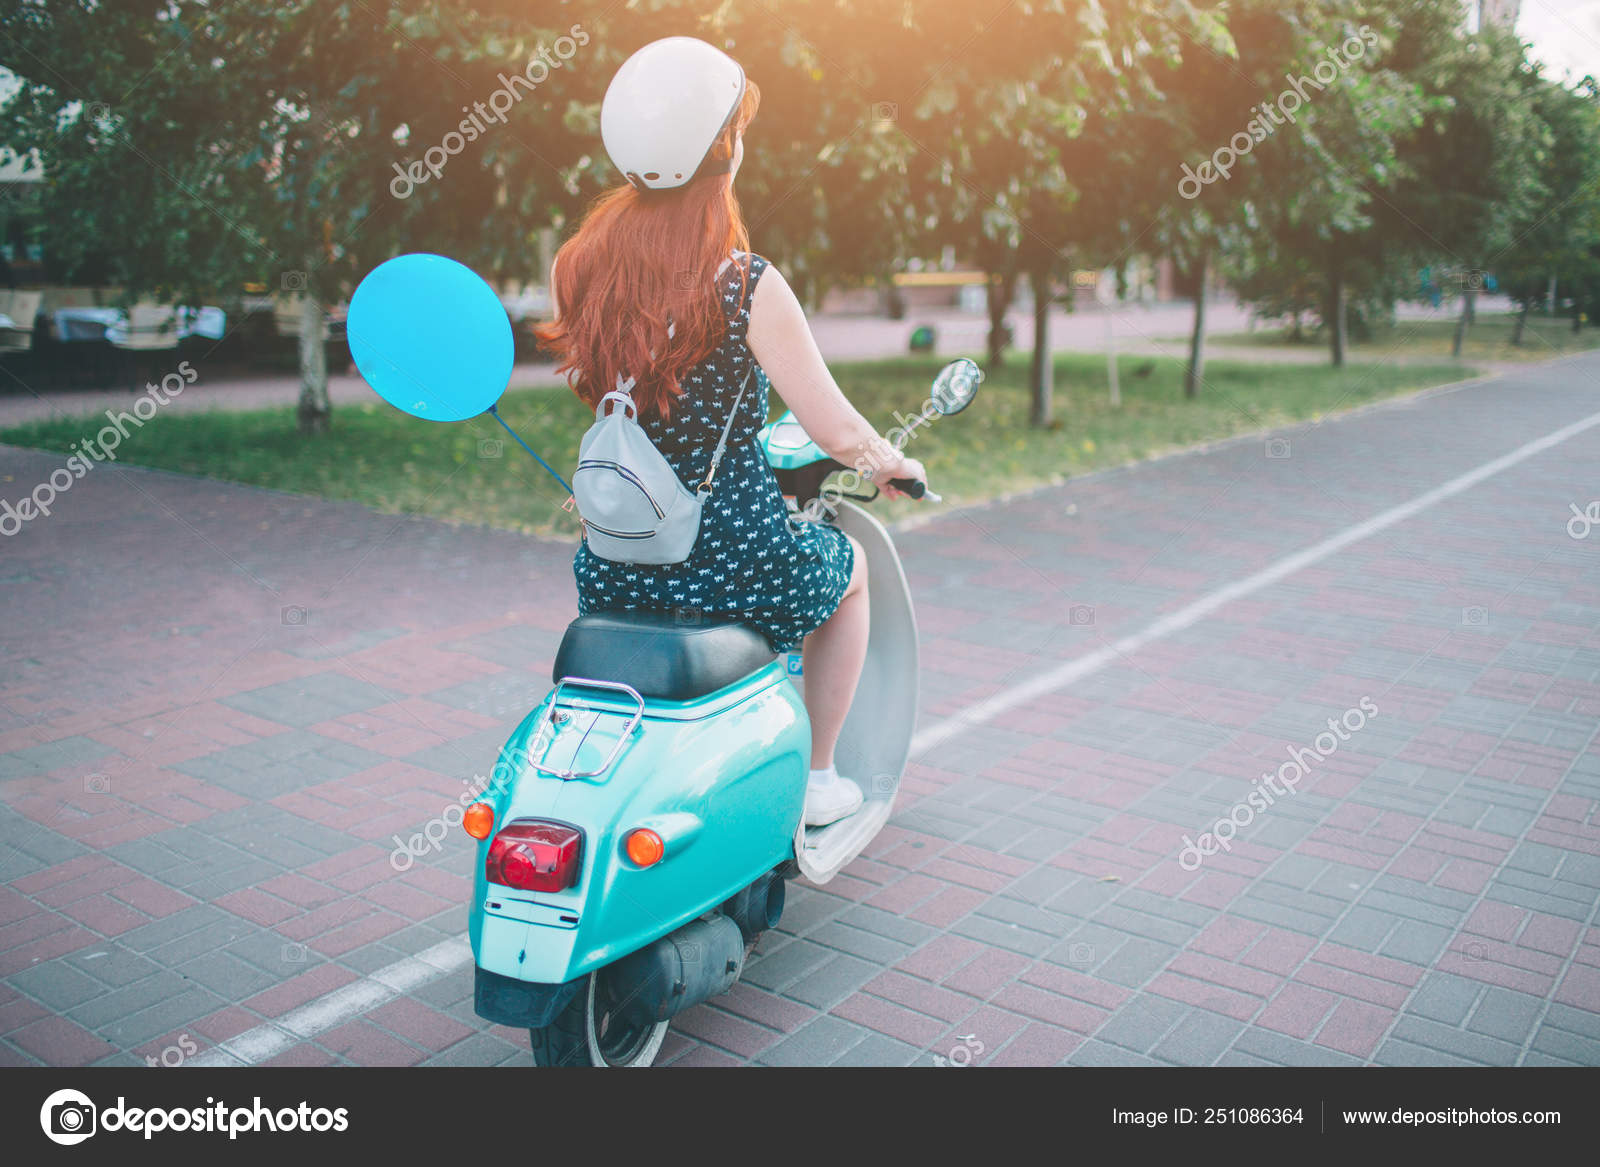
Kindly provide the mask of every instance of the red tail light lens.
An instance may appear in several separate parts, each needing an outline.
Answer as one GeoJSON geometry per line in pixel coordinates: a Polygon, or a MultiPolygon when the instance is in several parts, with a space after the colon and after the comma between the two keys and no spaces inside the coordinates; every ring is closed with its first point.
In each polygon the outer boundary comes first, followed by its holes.
{"type": "Polygon", "coordinates": [[[509,824],[492,839],[486,861],[486,877],[490,882],[522,890],[555,892],[574,886],[580,870],[582,831],[565,824],[532,820],[521,820],[509,824]]]}

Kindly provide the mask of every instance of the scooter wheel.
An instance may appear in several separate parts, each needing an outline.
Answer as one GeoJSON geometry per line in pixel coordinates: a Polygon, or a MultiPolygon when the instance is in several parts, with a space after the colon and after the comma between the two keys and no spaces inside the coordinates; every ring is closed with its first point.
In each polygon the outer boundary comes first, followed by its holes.
{"type": "Polygon", "coordinates": [[[535,1066],[586,1066],[624,1068],[641,1068],[650,1066],[659,1052],[671,1022],[638,1025],[621,1018],[618,1007],[627,997],[626,987],[613,985],[607,968],[591,974],[586,989],[577,993],[550,1025],[528,1031],[535,1066]]]}

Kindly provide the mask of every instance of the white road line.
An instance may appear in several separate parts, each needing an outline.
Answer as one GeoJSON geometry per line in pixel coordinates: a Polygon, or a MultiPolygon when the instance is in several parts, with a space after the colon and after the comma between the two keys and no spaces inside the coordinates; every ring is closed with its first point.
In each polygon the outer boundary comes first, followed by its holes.
{"type": "Polygon", "coordinates": [[[473,957],[465,935],[442,942],[421,952],[381,968],[366,977],[305,1003],[274,1021],[254,1027],[184,1062],[190,1066],[256,1065],[294,1046],[444,975],[471,964],[473,957]]]}
{"type": "MultiPolygon", "coordinates": [[[[1513,451],[1271,565],[1245,579],[1219,589],[1107,647],[1069,661],[980,702],[917,734],[910,747],[914,756],[922,754],[999,715],[1096,672],[1144,646],[1189,627],[1224,605],[1260,590],[1400,522],[1596,425],[1600,425],[1600,412],[1513,451]]],[[[246,1031],[186,1061],[190,1066],[256,1065],[431,981],[471,964],[473,958],[465,935],[445,941],[300,1006],[279,1018],[246,1031]]]]}
{"type": "Polygon", "coordinates": [[[918,758],[960,734],[1096,672],[1151,643],[1192,626],[1221,607],[1263,589],[1354,544],[1391,527],[1599,424],[1600,412],[1533,441],[1294,554],[1278,560],[1250,576],[1209,593],[1194,602],[1105,647],[1066,662],[970,706],[915,734],[911,746],[911,754],[918,758]]]}

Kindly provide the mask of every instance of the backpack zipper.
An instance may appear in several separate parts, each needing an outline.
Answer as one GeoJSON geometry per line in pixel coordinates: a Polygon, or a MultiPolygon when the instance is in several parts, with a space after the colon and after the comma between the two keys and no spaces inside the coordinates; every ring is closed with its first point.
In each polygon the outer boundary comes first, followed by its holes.
{"type": "Polygon", "coordinates": [[[642,481],[632,471],[618,463],[608,460],[588,459],[579,462],[577,469],[579,471],[589,467],[609,467],[635,486],[646,499],[654,511],[658,519],[665,519],[665,513],[656,502],[642,481]]]}
{"type": "Polygon", "coordinates": [[[653,537],[654,532],[622,533],[603,528],[589,520],[581,519],[584,526],[609,537],[621,539],[632,539],[639,540],[653,537]]]}

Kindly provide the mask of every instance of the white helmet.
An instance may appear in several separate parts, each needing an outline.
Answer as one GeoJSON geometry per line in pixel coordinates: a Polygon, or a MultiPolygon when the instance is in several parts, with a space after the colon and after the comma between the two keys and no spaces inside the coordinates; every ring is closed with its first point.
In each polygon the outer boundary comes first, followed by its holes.
{"type": "Polygon", "coordinates": [[[706,163],[707,155],[738,109],[746,88],[742,66],[713,46],[696,38],[677,36],[654,41],[635,52],[618,70],[604,96],[600,117],[602,140],[612,162],[636,189],[669,189],[684,186],[699,175],[728,172],[732,160],[706,163]]]}

